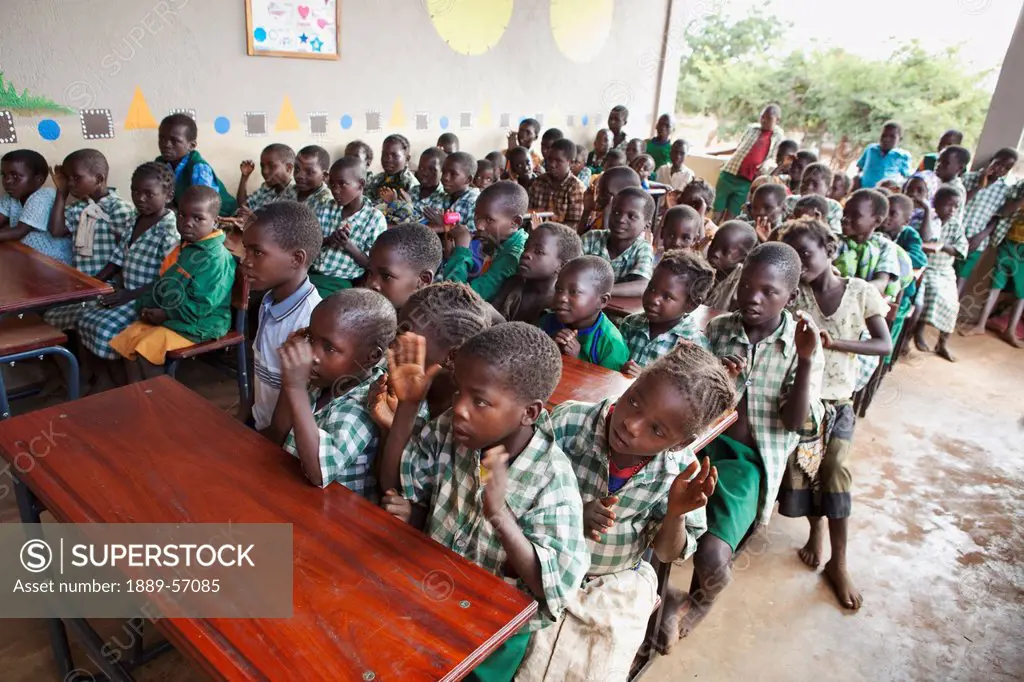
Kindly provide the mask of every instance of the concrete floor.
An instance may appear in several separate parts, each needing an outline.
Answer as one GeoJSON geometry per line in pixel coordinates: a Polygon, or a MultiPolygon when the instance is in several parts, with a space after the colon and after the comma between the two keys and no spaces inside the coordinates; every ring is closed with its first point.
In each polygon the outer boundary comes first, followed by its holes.
{"type": "MultiPolygon", "coordinates": [[[[806,540],[806,523],[775,516],[763,542],[755,542],[736,564],[736,578],[704,623],[668,657],[658,658],[644,679],[651,682],[686,679],[782,681],[819,680],[1024,680],[1024,570],[1020,566],[1024,532],[1018,523],[1024,516],[1024,354],[991,336],[972,339],[954,338],[952,347],[961,359],[956,365],[916,353],[889,375],[855,438],[854,472],[856,484],[850,551],[851,571],[866,600],[859,614],[846,613],[837,605],[826,582],[800,562],[795,552],[806,540]]],[[[0,677],[7,682],[57,680],[42,623],[0,619],[0,677]]],[[[234,384],[205,369],[190,368],[182,379],[227,410],[235,407],[234,384]]],[[[177,682],[203,679],[175,652],[138,671],[139,681],[177,682]]],[[[13,495],[0,500],[0,521],[16,520],[13,495]]],[[[672,580],[684,590],[690,580],[688,566],[679,566],[672,580]]],[[[112,622],[106,630],[116,636],[119,626],[112,622]]]]}

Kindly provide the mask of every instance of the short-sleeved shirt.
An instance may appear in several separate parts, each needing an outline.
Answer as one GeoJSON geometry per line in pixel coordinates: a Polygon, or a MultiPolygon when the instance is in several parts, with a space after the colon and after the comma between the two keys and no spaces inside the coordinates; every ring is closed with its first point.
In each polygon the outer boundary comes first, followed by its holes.
{"type": "Polygon", "coordinates": [[[331,213],[334,202],[333,196],[326,184],[323,184],[302,201],[315,213],[322,230],[330,221],[331,213]]]}
{"type": "MultiPolygon", "coordinates": [[[[828,206],[828,210],[827,215],[823,217],[827,222],[833,231],[838,234],[842,233],[843,206],[832,198],[824,197],[828,206]]],[[[787,219],[793,215],[797,203],[802,197],[802,195],[793,195],[785,198],[784,209],[784,219],[787,219]]]]}
{"type": "MultiPolygon", "coordinates": [[[[191,185],[196,185],[210,187],[214,189],[218,189],[214,172],[212,168],[209,164],[202,162],[197,162],[192,166],[191,181],[191,185]]],[[[192,157],[192,154],[186,154],[173,170],[176,181],[180,176],[192,157]]]]}
{"type": "Polygon", "coordinates": [[[281,201],[297,201],[297,190],[294,180],[280,190],[276,190],[264,183],[251,195],[247,197],[247,205],[250,210],[255,211],[273,203],[281,201]]]}
{"type": "Polygon", "coordinates": [[[544,173],[534,180],[529,189],[529,207],[531,211],[550,211],[554,213],[552,220],[571,225],[577,223],[581,219],[583,211],[583,201],[586,188],[578,178],[569,173],[560,181],[555,179],[548,173],[544,173]]]}
{"type": "MultiPolygon", "coordinates": [[[[884,319],[890,308],[875,286],[861,279],[848,277],[844,294],[837,310],[827,316],[822,312],[810,287],[804,284],[799,287],[797,298],[789,306],[790,310],[802,310],[808,313],[822,330],[827,331],[834,340],[859,341],[867,330],[866,319],[878,315],[884,319]]],[[[822,400],[849,400],[855,391],[859,360],[857,354],[825,349],[821,396],[822,400]]]]}
{"type": "MultiPolygon", "coordinates": [[[[741,176],[741,166],[757,142],[762,139],[762,129],[759,123],[755,123],[748,126],[739,143],[736,150],[723,167],[721,171],[734,175],[741,176]]],[[[771,131],[770,140],[765,156],[761,158],[754,175],[765,173],[775,154],[778,144],[783,139],[784,131],[777,126],[771,131]]],[[[752,175],[749,179],[754,179],[752,175]]]]}
{"type": "Polygon", "coordinates": [[[129,238],[133,230],[137,213],[133,204],[119,196],[114,189],[110,189],[107,195],[96,202],[91,199],[75,201],[65,206],[65,226],[73,235],[77,234],[82,217],[88,207],[94,206],[101,210],[105,217],[98,217],[94,227],[90,254],[86,255],[74,246],[75,236],[71,237],[73,247],[72,266],[90,276],[95,276],[111,261],[119,243],[123,240],[129,238]]]}
{"type": "Polygon", "coordinates": [[[620,329],[630,353],[630,358],[641,367],[645,367],[671,351],[682,341],[694,343],[707,350],[709,341],[690,315],[683,316],[671,329],[652,339],[650,335],[650,325],[645,311],[627,316],[620,324],[620,329]]]}
{"type": "Polygon", "coordinates": [[[419,182],[412,171],[407,168],[400,172],[390,175],[383,172],[374,175],[367,183],[364,190],[364,195],[369,198],[371,202],[375,203],[380,201],[379,192],[384,187],[388,187],[396,191],[403,189],[411,194],[415,188],[419,187],[419,182]]]}
{"type": "MultiPolygon", "coordinates": [[[[1005,203],[1012,187],[1007,181],[1006,177],[1002,177],[990,183],[986,187],[978,189],[971,200],[964,206],[962,214],[962,221],[966,236],[969,240],[985,229],[988,224],[1005,203]]],[[[971,191],[979,187],[984,175],[984,170],[967,173],[963,176],[963,183],[966,190],[971,191]]],[[[989,246],[990,238],[986,238],[979,243],[977,250],[983,251],[989,246]]]]}
{"type": "Polygon", "coordinates": [[[7,215],[11,228],[20,224],[30,228],[29,233],[22,238],[22,243],[69,266],[72,260],[72,237],[55,238],[49,233],[49,218],[56,196],[56,189],[45,187],[39,189],[27,198],[24,205],[12,196],[6,195],[0,198],[0,215],[7,215]]]}
{"type": "MultiPolygon", "coordinates": [[[[619,330],[602,311],[594,323],[588,327],[576,330],[580,348],[578,359],[608,368],[618,372],[629,358],[629,350],[619,330]]],[[[538,326],[552,337],[561,330],[566,328],[553,313],[546,313],[537,322],[538,326]]]]}
{"type": "MultiPolygon", "coordinates": [[[[335,397],[319,410],[315,407],[321,391],[332,388],[314,390],[310,394],[310,403],[319,432],[319,451],[318,455],[323,488],[332,482],[337,482],[356,493],[371,499],[376,496],[376,481],[372,473],[372,464],[379,446],[379,431],[372,419],[367,406],[370,386],[381,375],[380,367],[375,367],[368,378],[342,395],[335,397]]],[[[286,437],[283,449],[298,458],[294,429],[286,437]]]]}
{"type": "Polygon", "coordinates": [[[861,171],[861,187],[866,188],[872,188],[885,179],[891,179],[900,183],[912,174],[911,155],[905,150],[898,148],[891,149],[884,153],[878,143],[873,143],[864,150],[856,165],[861,171]]]}
{"type": "Polygon", "coordinates": [[[475,232],[475,206],[481,190],[475,187],[469,187],[462,194],[457,197],[453,197],[449,194],[445,194],[440,208],[444,211],[453,211],[459,213],[461,219],[461,223],[467,227],[470,232],[475,232]]]}
{"type": "MultiPolygon", "coordinates": [[[[634,567],[651,545],[667,513],[669,489],[677,476],[696,459],[690,448],[658,453],[638,472],[632,476],[614,493],[618,500],[614,508],[616,517],[613,525],[598,542],[587,536],[586,541],[590,556],[588,575],[603,575],[634,567]]],[[[610,398],[597,403],[565,401],[552,412],[551,421],[555,438],[573,465],[584,504],[609,496],[609,446],[607,440],[608,422],[616,401],[610,398]]],[[[707,528],[705,509],[701,508],[685,515],[686,544],[681,558],[688,558],[696,549],[697,541],[707,528]]]]}
{"type": "MultiPolygon", "coordinates": [[[[544,594],[537,613],[525,627],[526,631],[535,631],[556,621],[581,584],[589,563],[583,533],[582,502],[573,467],[555,440],[547,412],[543,411],[535,424],[533,436],[522,452],[508,463],[506,505],[534,549],[540,568],[544,594]]],[[[528,594],[528,588],[517,578],[506,574],[506,552],[494,527],[484,516],[481,470],[482,453],[459,445],[454,438],[452,410],[448,410],[412,437],[402,455],[400,475],[403,497],[428,509],[425,532],[432,539],[528,594]]]]}
{"type": "MultiPolygon", "coordinates": [[[[788,311],[783,311],[781,324],[774,332],[757,344],[750,344],[740,312],[720,316],[710,321],[706,331],[713,353],[719,357],[734,355],[745,359],[746,365],[736,378],[736,391],[741,400],[746,395],[749,427],[764,468],[766,484],[760,492],[760,523],[769,521],[789,456],[801,441],[800,432],[787,430],[782,418],[782,408],[795,382],[798,362],[795,340],[796,321],[788,311]]],[[[823,414],[820,396],[823,365],[822,351],[819,344],[811,359],[809,400],[811,421],[817,426],[823,414]]]]}
{"type": "Polygon", "coordinates": [[[903,288],[904,267],[897,252],[895,243],[882,233],[876,231],[863,243],[859,243],[852,239],[846,238],[841,241],[833,262],[841,275],[847,277],[855,277],[870,281],[880,273],[890,274],[890,279],[886,287],[885,296],[894,297],[903,288]]]}
{"type": "MultiPolygon", "coordinates": [[[[1009,217],[999,219],[995,230],[991,238],[994,244],[998,245],[1012,233],[1015,234],[1021,221],[1021,217],[1024,216],[1024,209],[1017,209],[1019,210],[1009,217]]],[[[1009,190],[1007,197],[1007,202],[1014,202],[1024,196],[1024,178],[1016,182],[1009,190]]],[[[1020,243],[1022,241],[1014,238],[1013,241],[1020,243]]]]}
{"type": "Polygon", "coordinates": [[[584,234],[582,238],[582,250],[585,255],[596,255],[610,262],[615,275],[615,283],[621,282],[631,275],[635,275],[641,278],[649,280],[653,274],[654,264],[654,251],[652,246],[644,239],[643,235],[638,236],[634,242],[615,258],[611,258],[608,248],[608,240],[611,234],[609,230],[595,229],[584,234]]]}
{"type": "MultiPolygon", "coordinates": [[[[349,241],[364,253],[368,253],[378,236],[387,230],[387,223],[382,213],[367,202],[357,211],[347,218],[343,216],[344,207],[333,201],[324,211],[321,226],[325,239],[346,226],[350,229],[349,241]]],[[[360,277],[365,271],[344,249],[324,246],[312,267],[313,271],[333,277],[350,280],[360,277]]]]}
{"type": "Polygon", "coordinates": [[[307,278],[297,290],[280,302],[274,303],[272,292],[268,292],[264,295],[259,311],[259,327],[253,344],[255,375],[255,401],[253,407],[253,416],[257,430],[267,429],[271,421],[281,387],[281,371],[278,350],[293,332],[308,326],[311,312],[321,300],[321,296],[307,278]]]}
{"type": "Polygon", "coordinates": [[[673,166],[669,163],[659,167],[656,172],[655,176],[655,180],[663,184],[671,186],[673,189],[681,191],[695,178],[695,173],[684,164],[678,171],[673,171],[673,166]]]}
{"type": "Polygon", "coordinates": [[[671,159],[671,148],[673,143],[670,139],[662,143],[655,138],[646,140],[645,153],[651,156],[655,163],[656,168],[670,163],[671,159]]]}

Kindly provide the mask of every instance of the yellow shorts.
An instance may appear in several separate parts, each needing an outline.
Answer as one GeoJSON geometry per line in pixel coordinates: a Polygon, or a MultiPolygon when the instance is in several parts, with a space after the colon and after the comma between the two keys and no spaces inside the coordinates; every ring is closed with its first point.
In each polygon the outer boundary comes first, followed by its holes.
{"type": "Polygon", "coordinates": [[[110,341],[110,347],[127,359],[134,360],[140,355],[152,364],[163,365],[167,351],[193,346],[195,342],[164,326],[154,326],[137,320],[110,341]]]}

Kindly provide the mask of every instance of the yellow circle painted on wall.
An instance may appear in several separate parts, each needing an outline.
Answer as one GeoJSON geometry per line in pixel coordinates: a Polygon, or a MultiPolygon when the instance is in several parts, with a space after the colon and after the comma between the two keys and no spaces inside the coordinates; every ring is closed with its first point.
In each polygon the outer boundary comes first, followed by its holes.
{"type": "Polygon", "coordinates": [[[551,0],[550,17],[553,36],[558,49],[570,60],[581,63],[589,62],[598,55],[606,44],[612,28],[614,9],[614,0],[551,0]]]}
{"type": "Polygon", "coordinates": [[[513,11],[514,0],[488,0],[484,2],[480,0],[423,0],[428,13],[437,32],[454,51],[466,55],[476,55],[485,53],[497,44],[506,30],[513,11]]]}

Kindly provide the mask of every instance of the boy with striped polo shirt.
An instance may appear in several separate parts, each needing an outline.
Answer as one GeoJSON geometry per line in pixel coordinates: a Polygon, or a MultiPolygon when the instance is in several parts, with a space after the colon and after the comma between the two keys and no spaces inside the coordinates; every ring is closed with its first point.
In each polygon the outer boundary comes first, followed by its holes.
{"type": "Polygon", "coordinates": [[[773,158],[777,147],[785,132],[777,125],[781,115],[781,108],[776,104],[769,104],[762,110],[759,122],[748,126],[736,148],[731,151],[732,155],[722,169],[716,187],[716,198],[714,204],[715,215],[714,222],[719,224],[725,220],[740,214],[747,199],[752,181],[759,175],[766,173],[773,158]]]}
{"type": "Polygon", "coordinates": [[[967,191],[963,213],[961,218],[969,246],[968,256],[958,267],[958,289],[961,294],[977,263],[990,244],[990,237],[997,227],[998,219],[996,215],[1005,203],[1012,188],[1006,177],[1020,157],[1014,148],[1003,148],[996,152],[989,164],[983,169],[966,173],[963,177],[964,186],[967,191]]]}
{"type": "MultiPolygon", "coordinates": [[[[387,511],[421,529],[434,540],[532,596],[539,603],[536,616],[472,671],[473,678],[481,680],[512,680],[534,633],[555,623],[584,578],[588,557],[584,540],[582,502],[573,467],[557,442],[544,406],[560,379],[561,365],[558,347],[539,330],[523,322],[511,322],[483,331],[463,344],[454,361],[454,381],[459,388],[452,407],[408,440],[400,464],[401,491],[387,490],[381,504],[387,511]]],[[[418,401],[430,380],[425,378],[421,393],[405,397],[418,401]]],[[[403,430],[396,425],[388,439],[403,436],[403,430]]]]}
{"type": "Polygon", "coordinates": [[[630,351],[630,359],[623,367],[622,372],[633,377],[639,376],[643,368],[671,351],[685,340],[705,348],[709,347],[707,339],[690,314],[702,304],[714,283],[715,271],[704,259],[687,251],[674,250],[666,252],[656,268],[643,297],[644,311],[626,317],[620,324],[620,331],[630,351]]]}
{"type": "Polygon", "coordinates": [[[656,599],[658,585],[654,569],[642,558],[650,547],[663,563],[691,556],[707,526],[703,507],[714,492],[717,473],[706,458],[699,466],[689,444],[736,400],[730,378],[715,356],[691,344],[684,344],[648,367],[618,401],[610,398],[593,404],[570,401],[557,406],[551,417],[555,436],[574,466],[584,504],[584,525],[591,562],[582,586],[570,600],[559,623],[537,633],[517,678],[521,681],[577,679],[623,681],[640,646],[656,599]]]}
{"type": "Polygon", "coordinates": [[[333,200],[319,216],[324,237],[323,248],[310,273],[310,279],[324,298],[341,289],[352,288],[352,280],[362,277],[369,262],[368,252],[378,236],[388,228],[382,213],[370,204],[364,196],[365,180],[361,161],[356,157],[341,157],[331,166],[328,184],[333,200]]]}
{"type": "Polygon", "coordinates": [[[322,235],[314,213],[305,205],[292,201],[281,201],[270,204],[256,212],[254,220],[243,233],[242,240],[246,252],[241,264],[243,272],[257,290],[266,290],[259,309],[259,326],[253,343],[255,400],[252,410],[253,425],[257,430],[264,431],[270,424],[281,388],[281,371],[278,351],[292,334],[307,327],[313,310],[321,302],[321,297],[307,277],[310,264],[318,257],[322,242],[322,235]]]}

